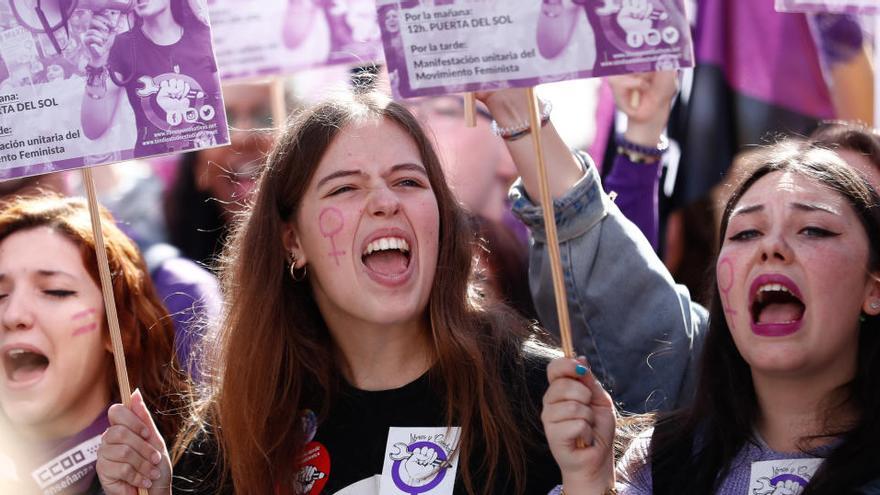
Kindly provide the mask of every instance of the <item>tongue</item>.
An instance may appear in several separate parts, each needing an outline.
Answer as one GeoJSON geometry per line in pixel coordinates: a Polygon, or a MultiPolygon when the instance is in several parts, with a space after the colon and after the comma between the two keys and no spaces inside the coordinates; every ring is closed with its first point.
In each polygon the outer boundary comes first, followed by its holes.
{"type": "Polygon", "coordinates": [[[767,305],[763,308],[758,316],[758,323],[763,324],[786,323],[798,320],[802,317],[803,311],[803,306],[795,303],[772,303],[767,305]]]}
{"type": "Polygon", "coordinates": [[[366,257],[365,263],[368,268],[373,271],[383,275],[398,275],[406,271],[410,260],[401,252],[393,249],[388,251],[382,251],[371,254],[366,257]]]}
{"type": "Polygon", "coordinates": [[[28,381],[36,378],[43,373],[48,365],[46,361],[45,357],[39,356],[35,354],[30,354],[17,358],[15,368],[12,372],[11,377],[13,381],[19,382],[28,381]]]}

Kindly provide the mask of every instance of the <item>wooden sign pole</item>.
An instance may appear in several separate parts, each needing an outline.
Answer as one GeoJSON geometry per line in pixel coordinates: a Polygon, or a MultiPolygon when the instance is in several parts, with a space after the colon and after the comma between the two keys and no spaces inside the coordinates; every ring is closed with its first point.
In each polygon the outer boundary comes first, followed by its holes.
{"type": "Polygon", "coordinates": [[[541,138],[541,118],[535,94],[534,88],[529,88],[528,93],[531,135],[533,139],[538,165],[538,174],[540,189],[540,199],[543,211],[546,236],[546,245],[550,255],[552,277],[559,325],[562,348],[567,357],[575,357],[565,288],[552,198],[550,193],[541,138]]]}
{"type": "MultiPolygon", "coordinates": [[[[112,280],[101,225],[101,219],[92,172],[90,168],[82,168],[82,178],[87,194],[88,204],[95,246],[106,316],[109,328],[119,391],[123,403],[126,407],[130,407],[131,401],[131,389],[128,376],[121,334],[112,285],[112,280]]],[[[138,488],[138,495],[148,495],[147,489],[138,488]]]]}
{"type": "Polygon", "coordinates": [[[476,99],[474,93],[470,92],[464,94],[464,109],[465,127],[472,128],[476,127],[476,99]]]}
{"type": "Polygon", "coordinates": [[[271,107],[273,122],[273,126],[277,136],[283,132],[285,123],[287,118],[287,107],[285,95],[284,78],[280,76],[276,76],[272,81],[271,90],[271,107]]]}

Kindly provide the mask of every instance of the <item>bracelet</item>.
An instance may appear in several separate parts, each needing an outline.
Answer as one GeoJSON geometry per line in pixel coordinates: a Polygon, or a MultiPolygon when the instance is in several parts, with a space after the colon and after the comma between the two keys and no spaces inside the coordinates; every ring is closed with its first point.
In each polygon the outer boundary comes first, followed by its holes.
{"type": "MultiPolygon", "coordinates": [[[[500,137],[505,140],[510,141],[515,141],[527,135],[531,132],[531,123],[526,123],[511,127],[502,127],[498,125],[497,121],[493,120],[491,124],[491,129],[493,134],[500,137]]],[[[541,127],[543,127],[549,122],[552,105],[549,101],[541,101],[542,110],[541,113],[541,127]]]]}
{"type": "Polygon", "coordinates": [[[624,155],[632,162],[638,164],[651,164],[657,162],[669,148],[669,141],[665,136],[661,136],[658,144],[654,147],[643,146],[627,140],[623,135],[619,134],[615,138],[617,146],[617,153],[624,155]]]}
{"type": "Polygon", "coordinates": [[[653,147],[639,145],[628,140],[621,134],[616,134],[615,141],[619,147],[645,155],[660,157],[669,149],[669,141],[665,136],[661,135],[658,144],[653,147]]]}
{"type": "Polygon", "coordinates": [[[87,75],[86,86],[86,92],[91,99],[101,99],[106,95],[107,89],[108,70],[106,66],[94,67],[90,65],[86,65],[85,70],[87,75]]]}

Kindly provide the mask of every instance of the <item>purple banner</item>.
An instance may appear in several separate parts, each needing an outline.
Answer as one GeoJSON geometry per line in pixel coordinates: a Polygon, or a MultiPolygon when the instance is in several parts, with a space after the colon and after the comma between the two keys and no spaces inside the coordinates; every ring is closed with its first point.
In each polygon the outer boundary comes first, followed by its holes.
{"type": "Polygon", "coordinates": [[[801,13],[820,12],[833,12],[842,13],[863,14],[880,13],[880,0],[776,0],[776,10],[780,12],[797,12],[801,13]]]}
{"type": "Polygon", "coordinates": [[[197,0],[82,0],[71,2],[56,0],[0,0],[0,180],[131,159],[228,144],[227,126],[205,7],[197,0]]]}
{"type": "Polygon", "coordinates": [[[405,97],[494,89],[512,86],[532,86],[544,82],[693,66],[693,50],[688,23],[681,0],[482,0],[376,0],[391,84],[396,96],[405,97]]]}
{"type": "Polygon", "coordinates": [[[308,68],[347,63],[367,63],[381,60],[381,41],[374,0],[209,0],[209,11],[213,27],[217,57],[223,80],[264,75],[287,74],[308,68]]]}

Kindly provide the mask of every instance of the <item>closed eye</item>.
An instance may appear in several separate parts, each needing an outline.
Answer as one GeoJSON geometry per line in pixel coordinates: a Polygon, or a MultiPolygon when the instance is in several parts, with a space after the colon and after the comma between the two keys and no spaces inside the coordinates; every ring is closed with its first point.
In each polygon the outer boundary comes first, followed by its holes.
{"type": "Polygon", "coordinates": [[[337,195],[354,190],[354,187],[353,187],[349,185],[344,185],[333,189],[324,196],[326,197],[333,196],[337,195]]]}
{"type": "Polygon", "coordinates": [[[58,298],[65,298],[76,294],[76,291],[67,290],[63,290],[57,289],[59,290],[44,290],[43,293],[50,296],[58,298]]]}
{"type": "Polygon", "coordinates": [[[756,229],[748,229],[739,232],[729,237],[728,240],[733,241],[745,241],[750,240],[756,238],[762,234],[756,229]]]}

